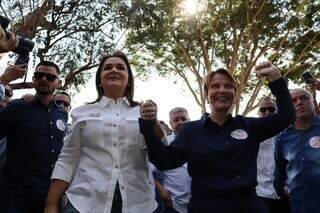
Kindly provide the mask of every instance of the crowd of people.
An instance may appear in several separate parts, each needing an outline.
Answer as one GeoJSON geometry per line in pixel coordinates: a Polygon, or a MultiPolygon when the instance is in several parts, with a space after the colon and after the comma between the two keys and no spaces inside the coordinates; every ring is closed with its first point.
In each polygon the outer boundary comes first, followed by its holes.
{"type": "MultiPolygon", "coordinates": [[[[134,79],[130,63],[125,54],[120,51],[102,56],[95,77],[95,85],[98,96],[95,101],[73,109],[70,115],[72,119],[71,125],[67,123],[70,110],[72,97],[64,91],[57,90],[61,87],[60,67],[52,61],[42,61],[36,65],[32,80],[36,95],[25,95],[19,99],[11,100],[13,94],[8,83],[25,75],[26,65],[9,65],[0,77],[0,212],[7,213],[122,213],[290,213],[316,213],[320,211],[320,118],[317,114],[319,110],[314,93],[320,89],[320,81],[315,79],[308,87],[310,89],[300,88],[289,91],[286,82],[277,68],[268,61],[255,66],[256,75],[269,79],[269,87],[275,99],[267,97],[261,99],[259,103],[259,117],[232,116],[231,112],[233,108],[237,89],[235,80],[228,70],[220,68],[207,74],[204,81],[204,95],[210,106],[210,113],[204,113],[199,120],[190,121],[187,109],[183,106],[177,106],[169,112],[170,127],[157,118],[157,104],[151,100],[136,102],[134,98],[134,79]]],[[[0,30],[0,53],[8,52],[17,46],[18,41],[14,34],[5,37],[0,30]]]]}

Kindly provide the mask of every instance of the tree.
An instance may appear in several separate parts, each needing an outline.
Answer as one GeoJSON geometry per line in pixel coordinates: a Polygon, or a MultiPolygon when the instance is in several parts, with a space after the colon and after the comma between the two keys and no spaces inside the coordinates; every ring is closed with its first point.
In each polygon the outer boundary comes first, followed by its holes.
{"type": "Polygon", "coordinates": [[[121,17],[118,21],[119,26],[127,30],[127,46],[134,55],[134,61],[140,76],[147,76],[151,70],[156,70],[162,75],[166,76],[174,74],[180,77],[187,85],[197,104],[201,107],[202,111],[206,111],[206,102],[202,92],[204,75],[218,67],[224,66],[233,74],[237,81],[237,88],[235,108],[235,113],[238,114],[240,110],[240,104],[244,97],[250,97],[241,114],[245,115],[257,107],[257,98],[261,96],[265,87],[265,81],[253,76],[252,69],[260,57],[264,57],[268,59],[279,67],[286,78],[299,82],[299,77],[302,72],[310,70],[318,76],[320,69],[319,51],[320,43],[320,19],[319,14],[320,4],[315,1],[300,0],[263,0],[259,1],[241,0],[202,1],[202,10],[191,16],[187,16],[182,6],[183,1],[163,0],[155,1],[151,0],[133,1],[129,4],[126,0],[121,4],[113,5],[115,12],[121,17]]]}
{"type": "Polygon", "coordinates": [[[51,60],[59,64],[62,72],[61,74],[65,81],[62,89],[66,89],[71,87],[76,88],[80,85],[84,84],[90,77],[89,70],[97,66],[101,55],[112,50],[116,44],[114,43],[116,31],[112,24],[117,17],[112,14],[110,8],[110,4],[103,0],[98,0],[94,1],[88,0],[63,0],[59,1],[55,0],[6,0],[1,2],[1,9],[4,15],[12,21],[11,30],[16,33],[34,40],[36,43],[33,53],[34,61],[36,56],[42,60],[51,60]]]}

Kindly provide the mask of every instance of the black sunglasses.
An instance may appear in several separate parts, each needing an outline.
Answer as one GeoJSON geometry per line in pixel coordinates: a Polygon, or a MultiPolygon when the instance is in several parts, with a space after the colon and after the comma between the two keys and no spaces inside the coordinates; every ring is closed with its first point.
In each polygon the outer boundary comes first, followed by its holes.
{"type": "Polygon", "coordinates": [[[65,101],[60,100],[56,100],[55,102],[56,104],[62,106],[60,105],[64,105],[64,107],[69,107],[70,105],[71,104],[65,101]]]}
{"type": "Polygon", "coordinates": [[[47,81],[53,81],[58,78],[56,75],[48,73],[38,72],[34,72],[34,75],[35,79],[40,80],[44,78],[42,77],[45,77],[47,81]]]}
{"type": "Polygon", "coordinates": [[[5,89],[5,96],[8,97],[12,97],[13,95],[13,94],[12,90],[8,89],[5,89]]]}
{"type": "Polygon", "coordinates": [[[271,113],[273,113],[277,110],[276,109],[275,107],[263,107],[258,110],[262,113],[266,113],[264,112],[268,111],[271,113]]]}

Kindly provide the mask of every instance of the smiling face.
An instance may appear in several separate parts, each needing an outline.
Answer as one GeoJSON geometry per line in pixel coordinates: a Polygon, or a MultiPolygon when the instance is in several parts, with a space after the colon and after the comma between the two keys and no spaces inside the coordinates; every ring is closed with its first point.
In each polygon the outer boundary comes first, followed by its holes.
{"type": "Polygon", "coordinates": [[[102,85],[104,95],[111,98],[119,98],[123,97],[128,83],[128,69],[126,64],[125,61],[118,57],[109,57],[103,64],[102,70],[100,75],[101,83],[101,87],[102,85]]]}
{"type": "Polygon", "coordinates": [[[225,75],[221,73],[216,73],[216,74],[212,76],[208,83],[207,99],[211,107],[212,112],[225,112],[225,113],[229,112],[229,111],[232,106],[234,102],[236,91],[233,83],[229,77],[229,76],[225,75]]]}
{"type": "Polygon", "coordinates": [[[296,114],[296,120],[305,120],[313,117],[314,115],[314,107],[313,98],[311,94],[311,93],[304,89],[296,89],[291,92],[291,97],[295,108],[296,114]]]}

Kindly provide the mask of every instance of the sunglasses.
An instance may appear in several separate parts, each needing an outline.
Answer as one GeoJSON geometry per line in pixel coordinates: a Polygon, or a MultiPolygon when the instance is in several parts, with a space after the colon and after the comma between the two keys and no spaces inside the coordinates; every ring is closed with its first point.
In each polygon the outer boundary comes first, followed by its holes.
{"type": "Polygon", "coordinates": [[[8,97],[12,97],[13,95],[13,94],[12,90],[8,89],[5,89],[5,96],[8,97]]]}
{"type": "Polygon", "coordinates": [[[49,73],[37,72],[35,72],[34,75],[35,79],[39,80],[43,79],[44,76],[46,80],[49,81],[53,81],[58,78],[57,76],[49,73]]]}
{"type": "Polygon", "coordinates": [[[65,101],[60,100],[56,100],[55,102],[56,104],[61,106],[62,105],[65,107],[69,107],[70,105],[71,104],[65,101]]]}
{"type": "Polygon", "coordinates": [[[273,113],[277,110],[276,109],[275,107],[262,107],[264,108],[260,108],[259,110],[261,113],[265,113],[267,111],[271,113],[273,113]]]}

